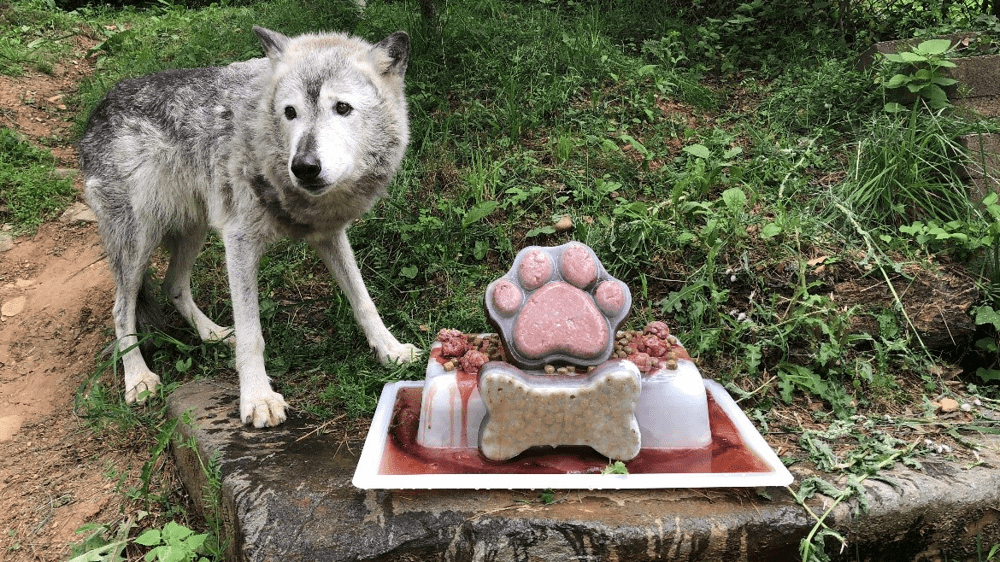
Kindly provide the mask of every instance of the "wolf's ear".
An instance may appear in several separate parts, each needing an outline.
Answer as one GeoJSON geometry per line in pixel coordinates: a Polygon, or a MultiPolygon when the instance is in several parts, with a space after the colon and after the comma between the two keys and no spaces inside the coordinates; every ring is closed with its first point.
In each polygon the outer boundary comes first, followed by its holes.
{"type": "Polygon", "coordinates": [[[400,77],[404,75],[407,68],[410,45],[409,35],[401,30],[390,35],[375,45],[372,53],[376,68],[384,75],[396,75],[400,77]]]}
{"type": "Polygon", "coordinates": [[[262,27],[254,26],[253,30],[260,40],[267,57],[273,60],[277,60],[281,58],[285,48],[290,40],[288,37],[278,32],[272,31],[262,27]]]}

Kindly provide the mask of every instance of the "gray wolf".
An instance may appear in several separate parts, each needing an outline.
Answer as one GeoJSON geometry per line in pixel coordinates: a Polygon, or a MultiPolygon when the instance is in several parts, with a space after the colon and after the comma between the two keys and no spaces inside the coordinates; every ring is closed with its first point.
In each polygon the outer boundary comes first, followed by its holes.
{"type": "Polygon", "coordinates": [[[235,335],[235,355],[240,384],[240,415],[243,422],[257,427],[274,426],[286,420],[287,402],[272,388],[265,370],[257,288],[258,263],[268,244],[284,235],[306,240],[316,251],[343,290],[371,347],[384,364],[414,360],[421,350],[398,341],[385,326],[365,286],[346,234],[347,225],[371,208],[399,167],[410,136],[403,82],[409,55],[409,36],[397,31],[375,45],[341,33],[306,34],[292,38],[255,26],[266,57],[219,67],[167,71],[120,82],[107,93],[92,112],[78,146],[87,200],[95,213],[116,286],[113,314],[118,348],[122,353],[126,401],[132,403],[157,387],[161,379],[148,368],[136,343],[137,307],[148,281],[145,271],[149,258],[161,243],[171,255],[161,289],[204,340],[223,340],[235,335]],[[193,302],[190,283],[192,267],[211,227],[223,239],[235,326],[226,329],[214,323],[193,302]]]}

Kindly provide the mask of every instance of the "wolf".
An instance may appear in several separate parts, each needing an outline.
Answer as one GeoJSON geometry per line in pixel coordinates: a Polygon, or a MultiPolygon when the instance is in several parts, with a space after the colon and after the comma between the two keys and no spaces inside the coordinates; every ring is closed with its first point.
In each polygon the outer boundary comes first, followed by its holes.
{"type": "Polygon", "coordinates": [[[259,262],[269,244],[282,236],[303,239],[315,249],[347,297],[369,344],[384,364],[413,361],[422,351],[414,345],[400,343],[386,328],[366,288],[345,231],[386,192],[387,184],[398,170],[410,137],[404,83],[410,48],[409,36],[400,30],[375,44],[341,33],[312,33],[293,37],[255,26],[265,57],[218,67],[165,71],[120,82],[107,93],[91,113],[78,146],[86,199],[98,218],[98,227],[116,286],[113,313],[116,341],[122,356],[126,401],[132,404],[160,385],[160,378],[148,368],[136,343],[137,309],[150,286],[145,270],[152,253],[162,244],[171,255],[161,290],[205,341],[235,339],[235,362],[239,376],[241,421],[259,428],[283,423],[289,407],[282,395],[273,390],[265,370],[257,284],[259,262]],[[222,240],[233,309],[233,328],[222,328],[207,317],[192,300],[190,273],[210,227],[216,230],[222,240]]]}

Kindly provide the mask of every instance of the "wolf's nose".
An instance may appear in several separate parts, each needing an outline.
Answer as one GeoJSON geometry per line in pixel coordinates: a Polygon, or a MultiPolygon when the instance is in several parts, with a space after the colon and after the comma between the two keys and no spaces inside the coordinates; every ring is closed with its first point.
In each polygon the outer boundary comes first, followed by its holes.
{"type": "Polygon", "coordinates": [[[320,175],[322,168],[319,160],[315,155],[309,154],[302,156],[297,156],[293,159],[291,167],[292,172],[298,179],[306,181],[314,180],[320,175]]]}

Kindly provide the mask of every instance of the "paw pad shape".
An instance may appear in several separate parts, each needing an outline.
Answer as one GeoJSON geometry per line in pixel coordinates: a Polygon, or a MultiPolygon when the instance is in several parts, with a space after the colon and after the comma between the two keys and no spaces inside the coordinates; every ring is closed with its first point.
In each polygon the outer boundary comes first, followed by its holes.
{"type": "Polygon", "coordinates": [[[558,362],[582,366],[598,365],[608,360],[614,350],[614,335],[630,311],[631,295],[626,285],[608,274],[592,250],[584,244],[573,242],[555,247],[527,247],[519,253],[507,274],[490,284],[486,291],[485,302],[489,320],[500,334],[510,362],[522,368],[531,369],[558,362]]]}

